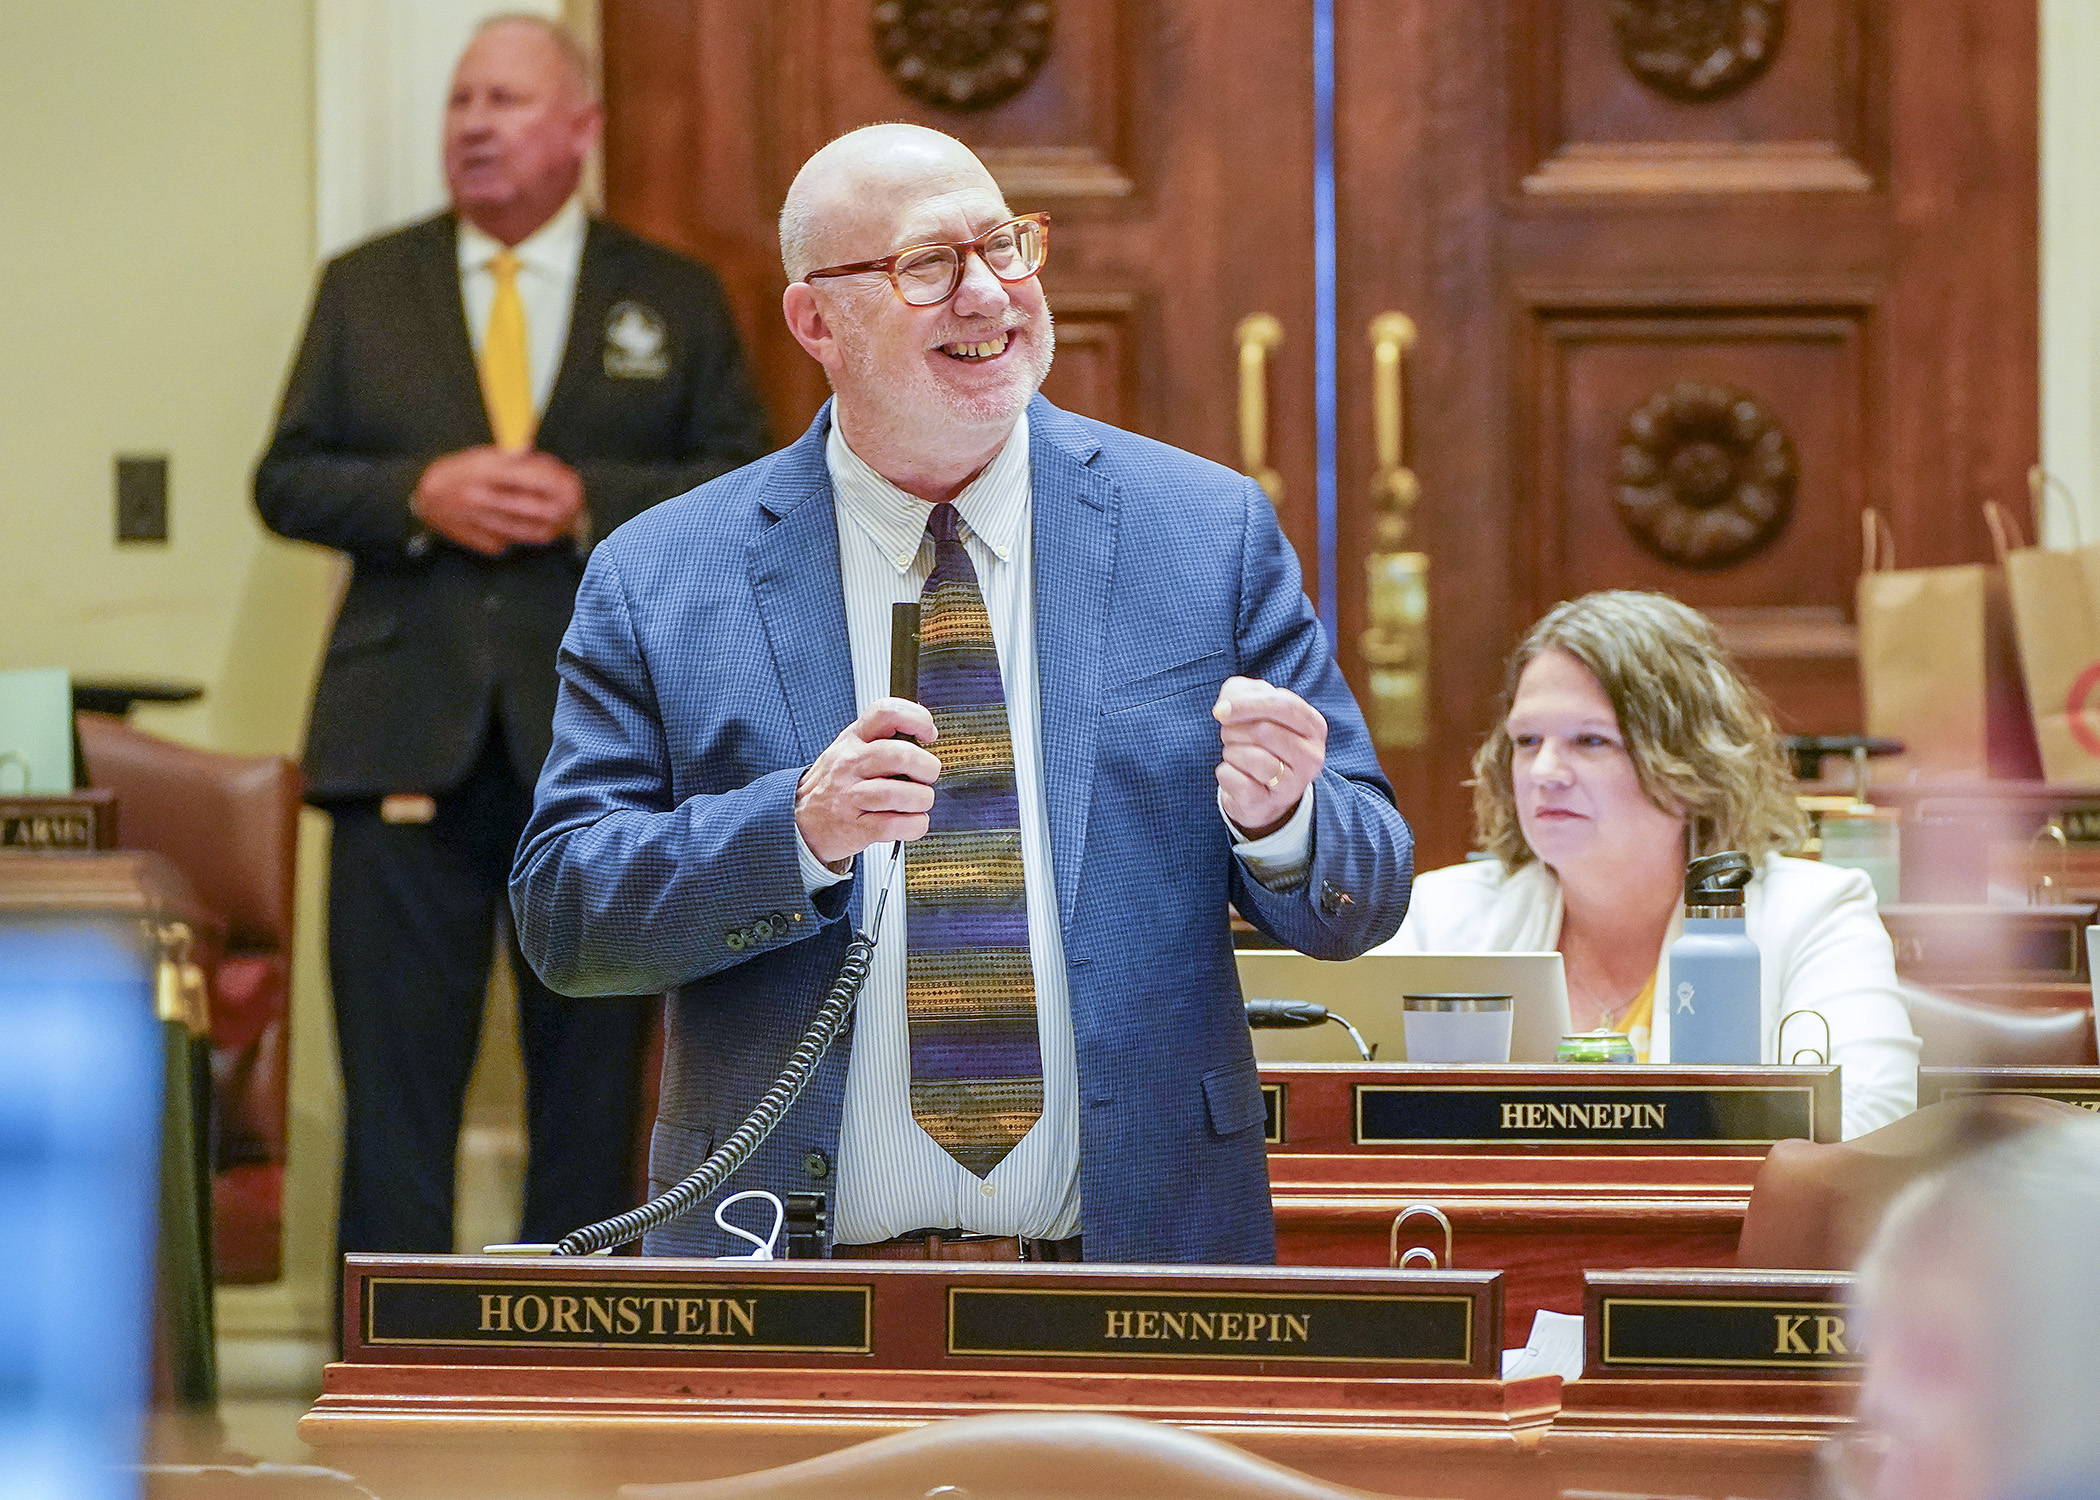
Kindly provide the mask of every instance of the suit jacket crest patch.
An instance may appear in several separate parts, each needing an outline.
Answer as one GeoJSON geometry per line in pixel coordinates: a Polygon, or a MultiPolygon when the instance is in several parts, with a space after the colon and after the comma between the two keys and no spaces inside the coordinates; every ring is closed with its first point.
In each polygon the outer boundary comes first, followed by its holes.
{"type": "Polygon", "coordinates": [[[607,317],[603,358],[604,373],[609,379],[660,380],[669,372],[670,360],[666,322],[654,309],[636,301],[621,301],[612,307],[607,317]]]}

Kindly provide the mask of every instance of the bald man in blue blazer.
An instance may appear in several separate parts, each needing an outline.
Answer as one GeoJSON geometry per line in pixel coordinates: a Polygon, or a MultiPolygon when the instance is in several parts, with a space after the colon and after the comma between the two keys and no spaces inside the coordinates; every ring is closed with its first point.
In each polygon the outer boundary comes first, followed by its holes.
{"type": "MultiPolygon", "coordinates": [[[[650,1175],[660,1190],[700,1165],[765,1091],[809,1023],[891,869],[890,842],[937,841],[962,792],[965,742],[949,718],[947,789],[935,709],[887,695],[888,609],[960,570],[996,646],[1015,799],[1009,872],[1023,892],[1038,1080],[996,1161],[957,1151],[926,1090],[916,924],[925,870],[898,881],[855,1020],[783,1123],[727,1188],[826,1193],[839,1256],[1246,1264],[1274,1259],[1261,1095],[1233,960],[1226,903],[1285,945],[1327,959],[1351,958],[1395,932],[1407,907],[1413,846],[1267,499],[1243,475],[1057,408],[1036,395],[1054,340],[1038,280],[1048,232],[1038,217],[1013,218],[992,179],[959,142],[916,126],[874,126],[841,138],[804,165],[782,214],[788,324],[831,379],[836,394],[797,443],[629,521],[595,548],[563,646],[554,736],[510,890],[523,951],[553,989],[576,995],[667,992],[667,1059],[650,1175]]],[[[706,1205],[649,1237],[652,1254],[732,1254],[706,1205]]]]}

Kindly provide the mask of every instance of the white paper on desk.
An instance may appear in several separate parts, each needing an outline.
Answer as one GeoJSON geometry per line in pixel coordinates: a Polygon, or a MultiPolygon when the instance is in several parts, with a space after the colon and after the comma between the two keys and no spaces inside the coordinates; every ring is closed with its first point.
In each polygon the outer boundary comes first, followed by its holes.
{"type": "Polygon", "coordinates": [[[73,749],[70,676],[61,668],[0,670],[0,794],[61,795],[73,791],[73,749]]]}
{"type": "Polygon", "coordinates": [[[1584,1319],[1579,1317],[1540,1309],[1536,1314],[1525,1347],[1503,1351],[1501,1377],[1506,1381],[1556,1373],[1567,1382],[1581,1377],[1584,1363],[1584,1319]]]}

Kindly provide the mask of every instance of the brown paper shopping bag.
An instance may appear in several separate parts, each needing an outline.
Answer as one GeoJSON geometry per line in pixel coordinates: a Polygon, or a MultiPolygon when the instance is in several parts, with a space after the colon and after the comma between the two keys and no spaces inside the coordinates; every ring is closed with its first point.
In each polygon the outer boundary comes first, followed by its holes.
{"type": "Polygon", "coordinates": [[[1871,508],[1863,512],[1864,550],[1857,594],[1860,672],[1866,732],[1902,741],[1907,750],[1881,776],[1935,778],[2033,778],[2039,774],[2034,737],[2022,688],[2003,570],[1982,563],[1900,570],[1895,565],[1893,538],[1885,521],[1871,508]]]}
{"type": "MultiPolygon", "coordinates": [[[[2064,550],[2014,544],[2005,550],[2005,570],[2028,699],[2045,779],[2052,785],[2100,786],[2100,546],[2083,544],[2064,550]]],[[[2047,485],[2051,483],[2038,469],[2031,474],[2037,534],[2047,485]]]]}

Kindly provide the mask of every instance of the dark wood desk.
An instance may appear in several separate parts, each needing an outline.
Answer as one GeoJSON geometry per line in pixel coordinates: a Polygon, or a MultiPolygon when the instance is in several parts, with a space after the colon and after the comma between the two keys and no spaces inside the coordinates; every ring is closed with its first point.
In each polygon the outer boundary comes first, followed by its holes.
{"type": "Polygon", "coordinates": [[[1791,1134],[1834,1141],[1839,1133],[1837,1074],[1832,1068],[1693,1069],[1660,1066],[1431,1069],[1420,1065],[1271,1064],[1261,1074],[1271,1098],[1270,1170],[1281,1262],[1294,1265],[1388,1265],[1395,1218],[1412,1205],[1435,1206],[1454,1226],[1450,1261],[1433,1220],[1418,1216],[1404,1227],[1398,1246],[1431,1248],[1442,1264],[1499,1269],[1506,1275],[1504,1342],[1523,1345],[1536,1309],[1581,1313],[1584,1268],[1732,1267],[1753,1180],[1771,1140],[1791,1134]],[[1521,1128],[1476,1141],[1366,1144],[1359,1115],[1361,1091],[1396,1085],[1502,1090],[1495,1099],[1531,1103],[1548,1089],[1579,1090],[1575,1097],[1663,1098],[1688,1089],[1775,1089],[1802,1097],[1799,1112],[1784,1120],[1744,1120],[1735,1140],[1671,1140],[1652,1129],[1562,1130],[1558,1142],[1521,1128]]]}
{"type": "MultiPolygon", "coordinates": [[[[322,1395],[299,1429],[324,1463],[352,1474],[383,1500],[485,1493],[510,1497],[607,1496],[617,1484],[698,1479],[777,1466],[936,1419],[995,1410],[1106,1409],[1186,1426],[1311,1473],[1387,1494],[1541,1494],[1541,1469],[1526,1463],[1557,1407],[1558,1379],[1499,1381],[1499,1277],[1480,1273],[1441,1277],[1356,1271],[810,1262],[709,1262],[644,1259],[520,1260],[352,1256],[346,1278],[345,1359],[327,1368],[322,1395]],[[1123,1298],[1127,1307],[1354,1298],[1339,1328],[1351,1334],[1379,1298],[1443,1305],[1459,1298],[1463,1349],[1438,1342],[1455,1331],[1440,1322],[1379,1346],[1389,1358],[1287,1358],[1290,1341],[1258,1340],[1262,1359],[1192,1354],[1195,1337],[1166,1354],[1111,1360],[1066,1352],[976,1355],[961,1297],[1019,1292],[1031,1297],[1123,1298]],[[850,1304],[791,1326],[755,1300],[745,1322],[720,1314],[723,1300],[806,1295],[812,1290],[850,1304]],[[871,1289],[862,1315],[849,1302],[857,1289],[871,1289]],[[816,1339],[826,1347],[782,1348],[792,1338],[816,1339]],[[553,1304],[564,1288],[575,1295],[566,1313],[553,1304]],[[586,1303],[607,1300],[594,1323],[586,1303]]],[[[991,1325],[1010,1332],[1047,1327],[1006,1309],[991,1325]]]]}

